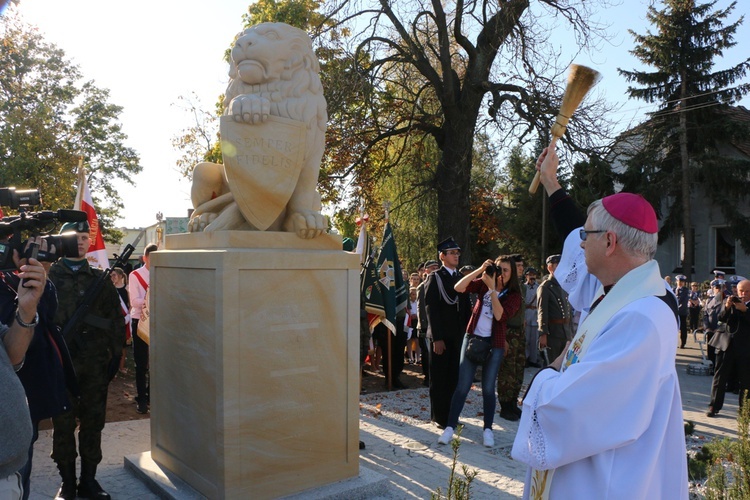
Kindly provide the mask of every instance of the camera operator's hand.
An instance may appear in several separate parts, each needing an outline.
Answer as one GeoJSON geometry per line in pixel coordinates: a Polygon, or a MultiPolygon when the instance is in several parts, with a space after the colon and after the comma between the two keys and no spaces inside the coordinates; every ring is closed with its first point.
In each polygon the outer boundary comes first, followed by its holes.
{"type": "Polygon", "coordinates": [[[21,280],[22,286],[19,286],[17,291],[18,301],[18,311],[22,319],[26,322],[31,322],[36,315],[37,307],[46,285],[46,272],[43,266],[38,260],[32,258],[20,266],[18,275],[21,280]]]}
{"type": "Polygon", "coordinates": [[[739,302],[735,302],[734,305],[735,309],[739,312],[744,313],[748,310],[747,306],[740,300],[739,302]]]}
{"type": "MultiPolygon", "coordinates": [[[[32,244],[35,244],[39,246],[39,251],[55,253],[55,245],[49,245],[46,239],[36,236],[38,237],[30,237],[27,241],[24,247],[24,256],[32,244]]],[[[13,252],[13,259],[17,269],[20,269],[22,265],[27,263],[27,258],[21,258],[15,249],[13,252]]],[[[44,267],[45,271],[49,271],[52,262],[41,262],[42,266],[44,267]]]]}
{"type": "Polygon", "coordinates": [[[38,321],[37,306],[46,287],[46,271],[38,260],[32,258],[20,266],[18,275],[21,279],[22,286],[18,286],[17,295],[18,301],[16,315],[13,321],[8,325],[9,329],[3,339],[5,349],[12,364],[16,366],[22,363],[27,350],[33,336],[34,328],[38,321]]]}
{"type": "Polygon", "coordinates": [[[734,307],[735,305],[735,298],[733,295],[729,295],[731,296],[728,296],[725,303],[725,307],[726,309],[730,309],[734,307]]]}

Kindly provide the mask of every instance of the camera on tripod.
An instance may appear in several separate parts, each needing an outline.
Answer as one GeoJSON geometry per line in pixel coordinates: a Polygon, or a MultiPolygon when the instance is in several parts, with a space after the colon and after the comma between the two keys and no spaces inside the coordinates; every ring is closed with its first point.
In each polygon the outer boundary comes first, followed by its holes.
{"type": "Polygon", "coordinates": [[[82,222],[88,220],[85,212],[77,210],[66,210],[30,212],[28,208],[41,204],[41,196],[38,189],[18,190],[11,188],[0,188],[0,206],[4,206],[19,210],[19,215],[2,217],[0,224],[0,270],[4,271],[17,269],[13,257],[13,250],[17,251],[20,258],[35,258],[40,261],[53,262],[62,257],[79,257],[77,238],[75,233],[52,235],[59,223],[72,222],[82,222]],[[47,249],[43,252],[36,243],[32,244],[24,251],[28,238],[40,236],[47,242],[47,249]]]}

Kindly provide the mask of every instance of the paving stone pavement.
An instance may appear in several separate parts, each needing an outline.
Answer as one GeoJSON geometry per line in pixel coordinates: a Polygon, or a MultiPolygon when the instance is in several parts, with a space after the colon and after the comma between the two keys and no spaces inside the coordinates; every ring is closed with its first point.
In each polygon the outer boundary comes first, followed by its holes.
{"type": "MultiPolygon", "coordinates": [[[[372,498],[427,498],[439,487],[446,490],[452,459],[452,447],[436,444],[441,432],[424,418],[425,405],[429,406],[426,389],[400,391],[362,396],[360,407],[360,439],[366,443],[366,449],[360,452],[360,465],[388,477],[390,493],[372,498]]],[[[494,427],[495,448],[482,447],[482,420],[477,408],[482,407],[478,389],[468,396],[473,400],[464,410],[461,421],[465,425],[459,451],[459,474],[461,464],[479,472],[472,486],[472,496],[476,498],[518,498],[522,495],[525,467],[510,458],[510,451],[518,423],[505,421],[496,415],[494,427]]],[[[103,433],[103,462],[99,465],[98,480],[114,499],[158,499],[140,480],[123,468],[123,457],[150,450],[150,421],[145,419],[107,424],[103,433]]],[[[699,347],[691,338],[687,349],[679,349],[676,361],[681,387],[685,419],[696,423],[695,433],[710,438],[736,435],[737,396],[729,393],[724,408],[716,419],[705,416],[709,400],[711,377],[687,374],[688,363],[697,363],[701,360],[699,347]]],[[[52,431],[41,431],[35,450],[31,489],[31,500],[53,498],[60,481],[55,465],[49,457],[52,441],[52,431]]],[[[529,367],[525,373],[527,383],[536,370],[529,367]]]]}

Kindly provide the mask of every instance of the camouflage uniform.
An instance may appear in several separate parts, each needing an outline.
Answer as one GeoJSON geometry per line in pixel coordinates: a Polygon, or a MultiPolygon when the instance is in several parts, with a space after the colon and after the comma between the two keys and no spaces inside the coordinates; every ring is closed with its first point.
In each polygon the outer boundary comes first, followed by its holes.
{"type": "MultiPolygon", "coordinates": [[[[70,351],[80,390],[80,399],[74,403],[72,410],[54,418],[53,448],[52,457],[58,465],[75,468],[76,450],[75,434],[76,418],[80,421],[79,438],[79,450],[82,461],[82,472],[86,466],[95,468],[102,458],[101,447],[101,432],[105,423],[107,395],[109,381],[108,366],[113,354],[121,351],[125,338],[125,329],[117,291],[110,279],[106,279],[103,286],[76,329],[68,334],[65,339],[70,351]]],[[[102,270],[94,269],[84,260],[80,269],[74,272],[63,260],[52,265],[49,272],[49,278],[57,288],[59,304],[54,322],[62,328],[76,311],[87,290],[102,274],[102,270]]]]}
{"type": "MultiPolygon", "coordinates": [[[[525,308],[521,307],[515,315],[507,321],[506,339],[508,344],[508,349],[505,354],[498,374],[497,387],[498,400],[501,406],[501,415],[505,418],[504,413],[515,408],[523,381],[526,358],[526,341],[524,328],[525,308]]],[[[521,296],[526,297],[526,285],[521,283],[521,296]]]]}

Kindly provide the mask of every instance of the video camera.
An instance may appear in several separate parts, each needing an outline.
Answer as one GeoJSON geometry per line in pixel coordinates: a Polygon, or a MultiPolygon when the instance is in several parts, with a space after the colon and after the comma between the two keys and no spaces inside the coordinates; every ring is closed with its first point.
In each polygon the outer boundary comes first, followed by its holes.
{"type": "Polygon", "coordinates": [[[26,210],[31,206],[41,204],[41,197],[38,189],[25,190],[21,191],[12,188],[0,188],[0,206],[7,206],[14,209],[19,209],[19,215],[3,217],[0,223],[0,271],[15,270],[16,266],[13,260],[13,250],[16,250],[21,258],[33,257],[40,261],[54,262],[60,257],[79,257],[77,239],[74,233],[59,235],[52,235],[59,223],[87,221],[87,216],[85,212],[77,210],[66,210],[30,212],[26,210]],[[47,241],[47,251],[40,251],[38,244],[29,245],[28,249],[24,252],[24,248],[29,236],[40,236],[47,241]],[[22,241],[22,235],[26,235],[27,239],[22,241]]]}

